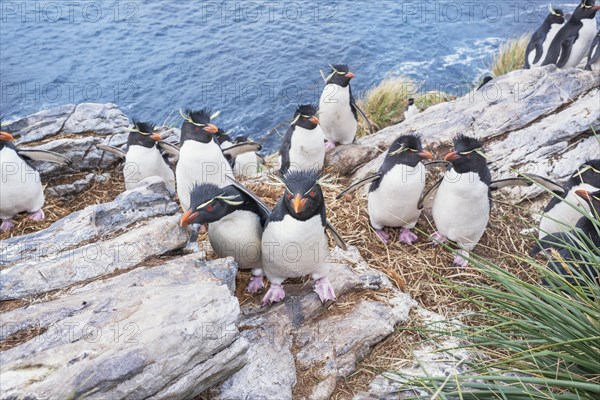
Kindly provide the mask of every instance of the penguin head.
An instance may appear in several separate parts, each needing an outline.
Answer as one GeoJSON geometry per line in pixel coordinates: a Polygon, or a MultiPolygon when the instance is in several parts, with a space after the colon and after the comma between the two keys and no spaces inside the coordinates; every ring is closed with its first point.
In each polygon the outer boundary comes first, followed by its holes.
{"type": "Polygon", "coordinates": [[[600,159],[593,159],[587,161],[580,166],[571,178],[576,184],[581,183],[585,183],[600,189],[600,159]]]}
{"type": "Polygon", "coordinates": [[[307,220],[314,216],[324,204],[324,200],[323,193],[319,184],[321,174],[319,170],[312,169],[310,170],[293,170],[286,173],[283,177],[282,181],[285,187],[285,192],[283,198],[285,206],[292,217],[299,220],[307,220]]]}
{"type": "Polygon", "coordinates": [[[550,13],[546,19],[547,24],[558,24],[562,25],[565,21],[566,17],[564,12],[560,9],[554,9],[550,4],[549,9],[550,13]]]}
{"type": "Polygon", "coordinates": [[[415,101],[414,98],[410,98],[409,97],[407,106],[411,106],[414,105],[415,101]]]}
{"type": "Polygon", "coordinates": [[[453,140],[454,147],[454,151],[452,151],[445,156],[444,160],[450,162],[456,172],[460,173],[475,172],[479,172],[487,168],[487,163],[486,159],[483,155],[483,145],[479,140],[459,133],[453,140]]]}
{"type": "Polygon", "coordinates": [[[214,184],[210,183],[202,183],[200,184],[195,184],[190,193],[190,208],[183,216],[180,222],[182,227],[195,223],[202,224],[212,223],[220,220],[234,211],[244,204],[244,200],[241,194],[232,186],[221,188],[214,184]]]}
{"type": "Polygon", "coordinates": [[[231,138],[224,129],[220,128],[218,128],[218,130],[215,136],[219,144],[220,145],[221,145],[225,142],[229,142],[232,143],[232,139],[231,138]]]}
{"type": "Polygon", "coordinates": [[[300,105],[297,109],[294,115],[294,119],[291,124],[293,126],[299,126],[308,130],[313,130],[318,126],[319,122],[317,115],[318,110],[317,107],[311,104],[304,105],[300,105]]]}
{"type": "Polygon", "coordinates": [[[335,65],[330,65],[331,69],[329,74],[326,80],[326,84],[335,84],[342,87],[347,87],[350,83],[351,79],[355,77],[354,73],[350,72],[348,65],[342,64],[335,65]]]}
{"type": "Polygon", "coordinates": [[[155,130],[155,125],[151,123],[145,122],[140,122],[135,120],[132,121],[134,126],[130,130],[128,138],[128,146],[136,145],[141,146],[148,148],[155,147],[157,142],[161,140],[160,134],[154,132],[155,130]]]}
{"type": "Polygon", "coordinates": [[[4,147],[6,145],[13,141],[14,141],[14,137],[8,132],[4,131],[2,125],[2,117],[0,117],[0,149],[1,151],[4,147]]]}
{"type": "Polygon", "coordinates": [[[583,0],[573,13],[571,18],[575,20],[588,19],[594,19],[596,14],[599,9],[600,11],[600,6],[595,5],[595,0],[583,0]]]}
{"type": "Polygon", "coordinates": [[[597,219],[600,215],[600,191],[590,192],[582,189],[574,191],[577,195],[588,202],[591,206],[594,211],[593,211],[592,215],[597,219]]]}
{"type": "Polygon", "coordinates": [[[407,134],[399,137],[393,142],[389,149],[386,161],[392,161],[394,165],[398,164],[402,164],[414,167],[420,162],[426,159],[431,160],[433,157],[432,153],[422,148],[421,137],[417,134],[407,134]]]}
{"type": "Polygon", "coordinates": [[[218,134],[218,128],[213,124],[211,124],[211,111],[208,109],[202,109],[197,111],[186,110],[185,112],[180,112],[184,120],[181,129],[181,142],[188,140],[195,140],[204,143],[208,143],[213,140],[213,135],[218,134]]]}

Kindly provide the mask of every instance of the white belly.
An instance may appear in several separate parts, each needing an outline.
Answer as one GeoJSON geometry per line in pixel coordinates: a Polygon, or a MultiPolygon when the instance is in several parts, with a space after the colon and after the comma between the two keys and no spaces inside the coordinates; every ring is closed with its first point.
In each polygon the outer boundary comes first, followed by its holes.
{"type": "Polygon", "coordinates": [[[209,224],[209,240],[214,251],[220,257],[225,257],[232,256],[236,261],[240,269],[248,269],[261,268],[261,249],[262,227],[260,223],[260,218],[255,214],[249,211],[240,210],[230,214],[217,222],[209,224]]]}
{"type": "Polygon", "coordinates": [[[315,169],[323,169],[325,155],[324,144],[324,138],[322,129],[319,125],[314,129],[308,130],[298,126],[293,133],[291,141],[291,146],[289,154],[290,160],[290,170],[315,169]]]}
{"type": "Polygon", "coordinates": [[[234,173],[236,177],[254,177],[258,175],[259,167],[258,157],[257,157],[256,153],[251,152],[249,153],[245,153],[240,155],[235,158],[234,173]]]}
{"type": "Polygon", "coordinates": [[[21,212],[33,212],[42,208],[44,204],[44,195],[39,173],[31,167],[12,149],[5,147],[0,151],[0,166],[1,170],[0,177],[0,219],[9,219],[21,212]]]}
{"type": "Polygon", "coordinates": [[[342,144],[349,144],[353,143],[355,137],[358,124],[356,119],[350,108],[350,86],[344,88],[338,85],[328,84],[324,89],[320,99],[319,115],[320,124],[323,130],[324,137],[328,140],[342,144]]]}
{"type": "Polygon", "coordinates": [[[472,250],[479,241],[484,232],[489,220],[490,208],[488,196],[488,186],[480,180],[478,174],[474,173],[457,174],[453,168],[445,174],[444,179],[437,192],[433,204],[432,214],[437,229],[440,234],[457,243],[468,250],[472,250]]]}
{"type": "Polygon", "coordinates": [[[401,164],[397,165],[384,176],[377,190],[369,193],[368,204],[369,215],[372,226],[376,229],[381,229],[384,227],[402,227],[410,229],[414,227],[421,213],[417,206],[421,195],[425,187],[426,177],[426,169],[422,163],[418,163],[416,167],[414,168],[401,164]]]}
{"type": "Polygon", "coordinates": [[[597,32],[595,19],[583,19],[582,21],[583,25],[579,32],[579,37],[572,47],[569,59],[563,68],[570,68],[577,67],[582,60],[586,57],[597,32]]]}
{"type": "Polygon", "coordinates": [[[413,118],[418,114],[420,113],[420,112],[417,106],[413,104],[414,105],[409,106],[407,110],[406,110],[404,114],[405,120],[409,120],[413,118]]]}
{"type": "Polygon", "coordinates": [[[539,67],[543,64],[548,53],[549,47],[556,35],[565,24],[552,24],[550,29],[542,45],[542,55],[538,62],[534,64],[533,61],[535,60],[536,54],[535,50],[529,54],[529,60],[530,68],[534,68],[539,67]]]}
{"type": "Polygon", "coordinates": [[[126,159],[126,163],[124,167],[124,172],[126,189],[130,190],[138,186],[140,181],[152,176],[157,176],[166,181],[169,190],[175,190],[175,177],[173,171],[165,161],[159,151],[156,147],[150,148],[137,145],[131,145],[127,152],[126,159]]]}
{"type": "Polygon", "coordinates": [[[214,142],[204,143],[187,140],[181,147],[179,160],[176,169],[176,177],[177,191],[182,209],[186,212],[189,208],[190,202],[190,192],[195,183],[212,183],[220,187],[231,185],[226,176],[233,176],[231,167],[225,158],[219,146],[214,142]]]}
{"type": "Polygon", "coordinates": [[[581,209],[589,213],[590,208],[587,202],[575,194],[575,190],[582,189],[593,192],[599,190],[591,185],[582,183],[573,187],[568,193],[564,201],[559,202],[547,213],[543,215],[540,221],[539,236],[541,238],[548,234],[553,233],[569,231],[583,215],[581,209]],[[579,211],[570,206],[567,202],[578,207],[579,211]]]}
{"type": "Polygon", "coordinates": [[[287,214],[282,221],[270,222],[264,232],[262,240],[263,268],[266,275],[272,283],[281,284],[285,279],[312,275],[314,279],[326,276],[329,272],[330,267],[328,263],[329,257],[329,251],[327,239],[321,221],[321,217],[318,215],[306,221],[298,221],[287,214]]]}

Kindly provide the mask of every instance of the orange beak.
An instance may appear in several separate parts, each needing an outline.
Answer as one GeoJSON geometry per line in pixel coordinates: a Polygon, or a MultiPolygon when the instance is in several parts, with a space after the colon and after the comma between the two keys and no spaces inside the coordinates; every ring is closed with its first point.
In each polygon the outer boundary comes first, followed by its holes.
{"type": "Polygon", "coordinates": [[[213,124],[209,124],[203,129],[207,132],[211,134],[214,134],[218,133],[218,127],[213,124]]]}
{"type": "Polygon", "coordinates": [[[301,198],[300,194],[297,194],[293,200],[292,203],[293,209],[294,207],[294,211],[297,215],[299,213],[305,208],[307,200],[306,198],[301,198]]]}
{"type": "Polygon", "coordinates": [[[319,120],[318,117],[314,116],[309,119],[310,122],[316,125],[319,124],[319,120]]]}
{"type": "Polygon", "coordinates": [[[346,75],[347,78],[351,79],[355,77],[355,74],[351,72],[348,72],[346,75]]]}
{"type": "Polygon", "coordinates": [[[426,150],[423,150],[418,153],[422,158],[429,160],[432,160],[434,156],[433,155],[432,153],[426,150]]]}
{"type": "Polygon", "coordinates": [[[592,9],[596,10],[600,10],[600,5],[596,5],[598,6],[593,6],[592,9]]]}
{"type": "Polygon", "coordinates": [[[160,134],[156,133],[151,135],[150,134],[150,138],[157,142],[161,140],[162,139],[160,134]]]}
{"type": "Polygon", "coordinates": [[[585,190],[581,189],[577,190],[574,192],[580,197],[586,200],[591,200],[591,196],[589,192],[585,190]]]}
{"type": "Polygon", "coordinates": [[[14,137],[10,134],[8,132],[0,131],[0,140],[9,141],[13,141],[14,139],[14,137]]]}
{"type": "Polygon", "coordinates": [[[460,158],[460,156],[456,151],[452,151],[445,156],[444,159],[446,161],[452,162],[460,158]]]}
{"type": "Polygon", "coordinates": [[[195,220],[199,214],[198,212],[194,212],[190,209],[191,210],[186,211],[182,218],[180,222],[180,226],[183,227],[193,224],[195,220]]]}

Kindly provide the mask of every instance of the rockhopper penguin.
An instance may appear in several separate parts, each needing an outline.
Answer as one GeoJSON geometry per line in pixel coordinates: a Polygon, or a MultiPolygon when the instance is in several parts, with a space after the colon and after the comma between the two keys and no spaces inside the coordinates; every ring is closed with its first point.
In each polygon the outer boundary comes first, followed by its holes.
{"type": "Polygon", "coordinates": [[[555,9],[550,6],[550,13],[539,28],[536,30],[528,44],[525,55],[525,69],[540,67],[544,61],[551,43],[566,21],[564,12],[559,9],[555,9]]]}
{"type": "Polygon", "coordinates": [[[366,178],[356,183],[340,194],[338,198],[363,185],[371,182],[368,198],[368,208],[371,225],[376,231],[377,236],[385,243],[389,243],[389,234],[384,231],[384,227],[401,228],[399,239],[402,243],[413,244],[418,238],[411,230],[415,226],[422,210],[417,206],[421,197],[426,183],[426,169],[423,160],[431,160],[434,156],[428,151],[423,149],[420,136],[411,134],[398,137],[390,147],[382,165],[377,174],[366,178]]]}
{"type": "Polygon", "coordinates": [[[325,150],[323,145],[324,139],[323,131],[320,126],[317,116],[317,109],[314,105],[307,104],[298,107],[294,115],[294,118],[284,137],[282,145],[280,149],[280,173],[284,174],[291,170],[303,170],[314,169],[319,171],[323,169],[325,154],[325,150]]]}
{"type": "Polygon", "coordinates": [[[433,237],[434,242],[443,242],[448,239],[458,244],[460,248],[454,260],[454,264],[465,267],[468,263],[465,257],[477,245],[485,230],[489,220],[491,205],[491,176],[486,159],[483,155],[482,145],[479,140],[461,134],[454,138],[454,150],[445,156],[445,160],[452,164],[441,180],[433,203],[432,214],[437,230],[433,237]]]}

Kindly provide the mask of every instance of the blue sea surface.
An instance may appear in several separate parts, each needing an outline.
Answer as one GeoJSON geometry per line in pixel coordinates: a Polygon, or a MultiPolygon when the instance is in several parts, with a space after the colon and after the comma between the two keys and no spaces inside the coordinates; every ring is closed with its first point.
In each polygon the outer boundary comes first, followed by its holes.
{"type": "MultiPolygon", "coordinates": [[[[10,119],[62,104],[86,102],[115,102],[128,116],[180,125],[178,109],[208,107],[222,111],[215,123],[236,134],[246,134],[261,142],[268,151],[277,147],[298,103],[318,102],[323,83],[319,71],[327,69],[329,63],[348,63],[356,76],[352,83],[356,97],[388,76],[404,75],[424,84],[421,90],[442,90],[459,95],[465,92],[488,71],[493,54],[506,39],[535,30],[547,14],[547,1],[374,1],[356,0],[327,2],[154,0],[118,1],[19,1],[1,0],[0,5],[0,113],[10,119]]],[[[577,1],[553,4],[571,13],[577,1]]]]}

